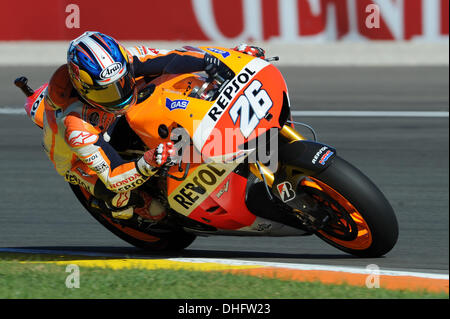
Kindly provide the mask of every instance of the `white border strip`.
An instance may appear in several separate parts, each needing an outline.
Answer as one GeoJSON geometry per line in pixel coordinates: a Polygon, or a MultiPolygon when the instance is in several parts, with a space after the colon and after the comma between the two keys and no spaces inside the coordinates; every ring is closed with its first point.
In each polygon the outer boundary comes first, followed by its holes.
{"type": "MultiPolygon", "coordinates": [[[[313,66],[318,67],[341,66],[441,66],[449,67],[449,41],[447,35],[442,41],[436,42],[410,41],[334,41],[318,43],[310,43],[303,41],[295,43],[287,43],[279,41],[255,41],[250,44],[264,48],[268,56],[280,56],[280,61],[273,63],[277,66],[313,66]]],[[[70,40],[65,41],[0,41],[0,66],[57,66],[64,63],[70,40]]],[[[239,43],[235,41],[154,41],[141,39],[134,41],[123,41],[122,44],[126,47],[132,47],[138,45],[143,45],[154,48],[170,50],[188,45],[195,46],[216,46],[232,48],[239,43]]]]}
{"type": "MultiPolygon", "coordinates": [[[[421,118],[449,118],[449,112],[441,111],[328,111],[324,111],[292,111],[292,116],[299,117],[404,117],[408,118],[412,117],[421,118]]],[[[26,113],[23,108],[7,107],[0,107],[0,115],[25,115],[26,113]]]]}
{"type": "Polygon", "coordinates": [[[26,113],[25,109],[23,108],[4,107],[3,107],[1,108],[0,109],[0,114],[3,115],[25,115],[26,113]]]}
{"type": "Polygon", "coordinates": [[[0,252],[13,253],[21,253],[38,254],[61,255],[85,256],[94,257],[120,257],[129,258],[129,256],[125,254],[109,253],[101,253],[97,252],[85,251],[79,250],[81,251],[67,250],[48,249],[28,248],[0,248],[0,252]]]}
{"type": "Polygon", "coordinates": [[[439,111],[328,111],[293,111],[291,112],[293,116],[310,117],[418,117],[449,118],[449,112],[439,111]]]}
{"type": "MultiPolygon", "coordinates": [[[[293,269],[298,270],[309,270],[330,271],[351,273],[360,274],[373,274],[375,270],[370,269],[342,266],[335,266],[311,264],[294,264],[288,263],[266,262],[250,261],[230,259],[221,259],[199,258],[169,258],[168,260],[183,262],[198,263],[217,263],[235,266],[258,266],[293,269]]],[[[390,276],[410,276],[424,278],[449,280],[449,275],[443,274],[437,274],[389,270],[380,270],[376,274],[390,276]]]]}
{"type": "MultiPolygon", "coordinates": [[[[132,259],[165,259],[176,262],[199,263],[216,263],[233,266],[258,266],[282,268],[301,270],[309,270],[330,271],[351,273],[360,274],[373,274],[375,270],[355,267],[308,264],[279,263],[275,262],[265,262],[230,259],[198,258],[170,258],[156,257],[150,258],[142,256],[134,258],[125,254],[109,253],[100,253],[84,251],[59,250],[23,248],[0,248],[0,252],[19,253],[27,253],[44,254],[61,255],[61,254],[81,256],[100,257],[120,257],[132,259]]],[[[395,276],[409,276],[423,278],[449,280],[449,274],[439,274],[415,272],[388,270],[380,270],[376,272],[378,275],[395,276]]]]}

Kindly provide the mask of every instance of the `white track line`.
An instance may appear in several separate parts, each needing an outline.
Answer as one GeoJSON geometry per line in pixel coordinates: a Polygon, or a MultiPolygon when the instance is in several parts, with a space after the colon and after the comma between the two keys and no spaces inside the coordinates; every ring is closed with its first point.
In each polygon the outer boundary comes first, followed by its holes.
{"type": "Polygon", "coordinates": [[[6,107],[1,107],[0,110],[0,114],[3,115],[25,115],[26,113],[24,108],[20,108],[6,107]]]}
{"type": "MultiPolygon", "coordinates": [[[[441,111],[292,111],[292,115],[298,117],[404,117],[408,118],[412,117],[421,118],[449,118],[449,112],[441,111]]],[[[22,115],[27,114],[23,108],[5,107],[0,107],[0,115],[22,115]]]]}
{"type": "MultiPolygon", "coordinates": [[[[270,262],[250,261],[231,259],[196,258],[170,258],[167,260],[177,261],[182,262],[180,261],[195,263],[218,263],[236,266],[255,265],[268,267],[285,268],[299,270],[316,270],[327,271],[342,272],[360,274],[373,274],[375,270],[371,269],[343,266],[320,265],[314,264],[302,264],[284,263],[270,262]]],[[[391,276],[409,276],[434,279],[444,279],[449,280],[449,275],[443,274],[438,274],[390,270],[383,270],[379,269],[376,274],[391,276]]]]}
{"type": "Polygon", "coordinates": [[[311,117],[439,117],[437,118],[445,117],[449,118],[449,112],[439,111],[292,111],[292,116],[311,117]]]}
{"type": "MultiPolygon", "coordinates": [[[[351,273],[360,274],[373,274],[374,271],[371,267],[370,269],[354,267],[308,264],[279,263],[275,262],[266,262],[230,259],[200,258],[173,258],[155,257],[151,258],[139,256],[135,257],[122,254],[108,253],[99,253],[83,251],[60,250],[13,248],[0,248],[0,252],[19,253],[49,254],[56,255],[71,255],[95,257],[120,257],[134,259],[165,259],[178,262],[201,263],[218,263],[233,266],[258,266],[282,268],[301,270],[313,270],[330,271],[351,273]]],[[[423,278],[449,280],[449,274],[443,274],[389,270],[383,270],[381,269],[376,271],[376,274],[390,276],[409,276],[423,278]]]]}

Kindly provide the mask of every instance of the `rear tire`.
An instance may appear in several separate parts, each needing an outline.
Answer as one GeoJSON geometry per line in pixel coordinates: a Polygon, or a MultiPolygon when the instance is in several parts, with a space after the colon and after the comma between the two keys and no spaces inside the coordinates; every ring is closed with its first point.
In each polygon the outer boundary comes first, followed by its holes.
{"type": "Polygon", "coordinates": [[[156,233],[146,232],[139,231],[133,228],[121,225],[104,215],[98,210],[93,208],[88,205],[88,200],[79,186],[69,184],[77,198],[83,206],[97,221],[114,234],[123,240],[136,247],[148,251],[177,251],[185,249],[187,247],[195,240],[196,236],[192,234],[183,231],[160,234],[156,233]]]}
{"type": "Polygon", "coordinates": [[[398,223],[394,212],[389,202],[373,182],[355,167],[337,155],[330,166],[322,172],[309,179],[321,187],[324,198],[331,198],[329,207],[339,208],[347,208],[347,216],[351,220],[340,218],[346,226],[353,229],[353,239],[341,235],[337,231],[334,236],[332,231],[326,229],[320,231],[315,234],[331,245],[345,252],[361,257],[379,257],[389,252],[397,242],[398,236],[398,223]],[[357,226],[356,230],[352,225],[357,226]],[[353,212],[352,216],[348,212],[353,212]]]}

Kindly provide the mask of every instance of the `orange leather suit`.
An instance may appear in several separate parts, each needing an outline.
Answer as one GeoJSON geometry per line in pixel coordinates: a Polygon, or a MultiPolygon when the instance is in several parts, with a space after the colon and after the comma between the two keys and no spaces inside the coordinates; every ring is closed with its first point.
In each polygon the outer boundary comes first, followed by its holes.
{"type": "MultiPolygon", "coordinates": [[[[52,76],[45,96],[44,127],[44,149],[60,175],[64,176],[68,182],[81,186],[96,197],[105,200],[110,207],[117,208],[124,207],[130,203],[131,191],[147,180],[154,173],[142,158],[130,161],[124,161],[109,143],[108,129],[112,127],[116,119],[115,115],[90,106],[80,98],[70,80],[67,64],[59,67],[52,76]]],[[[204,70],[205,64],[202,53],[187,52],[175,50],[169,51],[152,49],[142,46],[138,46],[127,49],[136,77],[147,76],[156,77],[164,73],[184,73],[204,70]]]]}

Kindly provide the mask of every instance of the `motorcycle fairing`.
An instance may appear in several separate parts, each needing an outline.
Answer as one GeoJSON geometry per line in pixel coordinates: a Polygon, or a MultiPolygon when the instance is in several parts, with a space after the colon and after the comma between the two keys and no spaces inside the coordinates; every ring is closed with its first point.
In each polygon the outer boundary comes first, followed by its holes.
{"type": "Polygon", "coordinates": [[[152,95],[143,102],[135,106],[126,113],[128,121],[147,146],[154,147],[162,141],[158,133],[158,128],[161,124],[171,128],[175,123],[183,127],[193,140],[195,148],[203,155],[210,157],[225,155],[225,150],[236,153],[237,149],[225,147],[226,139],[225,129],[234,129],[238,141],[243,144],[270,129],[276,127],[280,128],[279,117],[283,104],[283,92],[288,92],[282,75],[273,65],[261,59],[252,57],[229,49],[216,48],[231,53],[225,58],[220,54],[212,52],[232,69],[236,75],[221,91],[220,95],[213,101],[209,101],[188,96],[194,87],[204,84],[204,78],[197,74],[163,75],[151,82],[157,86],[152,95]],[[183,101],[184,108],[166,108],[167,98],[171,101],[183,101]],[[213,136],[216,131],[222,132],[222,138],[217,138],[213,136]],[[264,100],[269,107],[261,107],[257,105],[264,100]],[[250,101],[245,97],[250,97],[250,101]]]}
{"type": "Polygon", "coordinates": [[[189,175],[172,191],[168,195],[168,199],[170,206],[178,212],[184,215],[189,216],[207,197],[211,195],[228,176],[240,163],[232,163],[228,164],[222,163],[211,163],[209,164],[202,164],[191,170],[189,175]]]}
{"type": "Polygon", "coordinates": [[[249,211],[245,203],[245,197],[247,182],[247,178],[240,176],[232,171],[218,186],[214,191],[193,210],[189,217],[200,222],[213,226],[219,229],[236,230],[252,225],[257,217],[249,211]]]}
{"type": "Polygon", "coordinates": [[[254,59],[249,63],[228,83],[197,127],[193,136],[194,145],[204,155],[213,157],[226,154],[227,150],[237,151],[229,146],[230,141],[228,137],[232,134],[236,137],[237,145],[243,145],[271,128],[279,127],[279,117],[283,103],[283,94],[286,90],[286,86],[280,72],[270,64],[260,59],[254,59]],[[215,132],[221,132],[222,138],[211,138],[215,132]]]}
{"type": "MultiPolygon", "coordinates": [[[[280,128],[279,118],[287,89],[282,75],[276,68],[266,61],[224,48],[216,48],[223,52],[231,53],[227,55],[208,50],[231,68],[235,75],[221,90],[219,95],[212,101],[196,98],[189,96],[194,86],[202,86],[206,80],[199,74],[163,75],[151,82],[157,86],[150,97],[127,112],[126,117],[131,126],[149,148],[156,147],[161,141],[170,141],[170,135],[164,139],[159,135],[158,129],[162,124],[170,129],[179,125],[187,131],[193,142],[191,150],[209,158],[217,158],[221,156],[238,157],[245,157],[249,154],[240,154],[240,146],[273,128],[280,128]],[[225,129],[232,129],[238,142],[231,147],[223,147],[229,137],[225,129]],[[178,104],[167,107],[166,103],[171,103],[178,100],[178,104]]],[[[245,179],[238,183],[235,178],[230,182],[228,192],[235,195],[235,202],[213,197],[231,179],[232,173],[239,163],[235,162],[181,165],[183,172],[173,166],[168,172],[179,179],[167,178],[167,193],[169,204],[178,213],[220,229],[236,229],[250,226],[256,217],[245,208],[245,179]],[[215,212],[207,212],[211,207],[211,201],[216,202],[221,209],[215,212]],[[184,174],[188,168],[187,177],[183,180],[179,180],[184,174]]],[[[228,198],[224,195],[220,198],[228,198]]]]}

